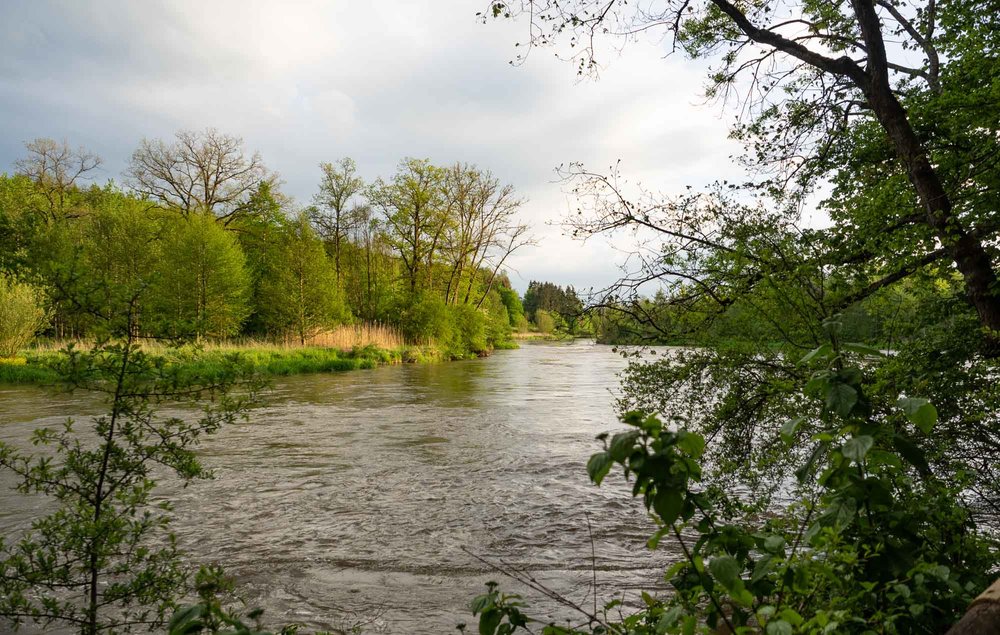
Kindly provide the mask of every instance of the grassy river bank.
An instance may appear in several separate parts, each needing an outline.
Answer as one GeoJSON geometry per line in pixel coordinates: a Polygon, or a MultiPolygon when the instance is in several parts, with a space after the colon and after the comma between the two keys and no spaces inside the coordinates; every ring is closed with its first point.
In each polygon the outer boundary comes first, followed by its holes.
{"type": "MultiPolygon", "coordinates": [[[[470,353],[464,356],[456,356],[433,345],[404,345],[387,347],[371,344],[346,349],[319,345],[292,345],[255,342],[221,342],[197,346],[169,347],[153,343],[145,348],[149,354],[164,359],[165,364],[176,366],[184,373],[196,373],[207,378],[220,373],[235,362],[246,372],[266,376],[284,376],[311,373],[323,373],[375,368],[379,366],[408,363],[434,363],[469,357],[481,356],[486,353],[470,353]]],[[[58,383],[60,376],[58,369],[59,362],[66,357],[64,345],[51,344],[43,348],[23,350],[17,357],[0,359],[0,384],[24,384],[47,385],[58,383]]]]}

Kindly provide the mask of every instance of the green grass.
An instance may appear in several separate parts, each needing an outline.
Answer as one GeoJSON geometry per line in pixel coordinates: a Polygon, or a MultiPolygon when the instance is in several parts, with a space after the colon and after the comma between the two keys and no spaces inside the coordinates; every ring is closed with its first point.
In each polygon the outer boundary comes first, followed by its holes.
{"type": "MultiPolygon", "coordinates": [[[[385,349],[371,345],[348,351],[319,347],[285,348],[264,346],[232,347],[199,349],[193,347],[169,348],[153,346],[148,354],[165,359],[166,366],[172,366],[181,374],[197,375],[205,379],[226,375],[232,371],[234,364],[244,372],[267,376],[283,376],[311,373],[324,373],[376,368],[381,366],[405,363],[435,363],[445,360],[445,354],[431,347],[410,346],[398,349],[385,349]]],[[[59,373],[52,367],[64,354],[56,350],[27,351],[17,358],[10,360],[0,360],[0,384],[24,384],[51,385],[59,382],[59,373]]]]}
{"type": "Polygon", "coordinates": [[[48,385],[56,383],[60,376],[51,366],[61,355],[56,352],[44,352],[28,352],[16,358],[0,358],[0,384],[29,384],[48,385]]]}
{"type": "MultiPolygon", "coordinates": [[[[375,368],[381,366],[405,363],[434,363],[461,358],[432,346],[409,346],[391,349],[381,348],[373,344],[347,351],[326,347],[286,347],[261,343],[252,343],[245,345],[224,342],[200,348],[189,346],[173,348],[155,344],[145,347],[149,355],[163,359],[166,365],[174,367],[180,375],[197,375],[205,380],[230,374],[234,369],[234,365],[244,372],[264,376],[283,376],[311,373],[326,373],[375,368]]],[[[60,374],[52,367],[64,356],[61,351],[51,346],[24,351],[17,359],[0,359],[0,384],[22,384],[51,385],[59,382],[60,374]]],[[[496,348],[516,348],[517,344],[512,341],[496,348]]]]}

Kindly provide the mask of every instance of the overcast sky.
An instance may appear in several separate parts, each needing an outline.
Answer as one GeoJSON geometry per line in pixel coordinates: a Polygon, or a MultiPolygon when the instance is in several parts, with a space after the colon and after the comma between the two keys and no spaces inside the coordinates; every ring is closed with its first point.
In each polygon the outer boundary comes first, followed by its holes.
{"type": "Polygon", "coordinates": [[[284,181],[283,190],[304,204],[310,201],[319,180],[318,162],[353,156],[366,179],[391,175],[399,159],[410,155],[443,164],[465,160],[491,170],[530,200],[523,210],[540,242],[513,258],[512,281],[522,292],[531,278],[575,285],[579,289],[607,284],[616,277],[620,253],[605,241],[577,242],[565,236],[557,223],[573,204],[552,170],[560,164],[578,160],[595,169],[621,161],[623,172],[653,189],[668,192],[737,174],[727,158],[739,149],[726,136],[732,114],[701,99],[706,70],[679,56],[666,57],[663,43],[638,42],[618,54],[606,49],[607,66],[598,81],[579,81],[571,65],[555,59],[551,50],[534,50],[525,65],[509,65],[526,33],[527,23],[507,21],[478,22],[475,13],[487,4],[484,0],[284,1],[78,1],[3,0],[0,13],[0,170],[11,170],[26,141],[39,137],[62,139],[98,153],[105,161],[100,180],[117,179],[140,138],[169,138],[176,130],[211,127],[242,137],[284,181]]]}

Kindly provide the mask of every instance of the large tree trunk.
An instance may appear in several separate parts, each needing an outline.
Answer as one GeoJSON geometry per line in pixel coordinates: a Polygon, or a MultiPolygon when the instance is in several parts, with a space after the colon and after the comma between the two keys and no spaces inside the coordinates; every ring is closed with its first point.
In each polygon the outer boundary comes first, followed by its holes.
{"type": "Polygon", "coordinates": [[[1000,331],[1000,293],[992,261],[979,238],[960,223],[953,210],[952,202],[930,161],[928,153],[914,132],[906,112],[893,91],[890,84],[880,20],[870,0],[851,0],[868,52],[868,71],[865,77],[854,78],[865,95],[868,102],[906,169],[908,177],[924,207],[928,224],[946,249],[963,277],[968,295],[978,314],[982,324],[992,332],[992,341],[1000,331]]]}
{"type": "Polygon", "coordinates": [[[984,635],[994,633],[1000,633],[1000,580],[997,580],[971,604],[964,617],[948,631],[946,635],[984,635]]]}

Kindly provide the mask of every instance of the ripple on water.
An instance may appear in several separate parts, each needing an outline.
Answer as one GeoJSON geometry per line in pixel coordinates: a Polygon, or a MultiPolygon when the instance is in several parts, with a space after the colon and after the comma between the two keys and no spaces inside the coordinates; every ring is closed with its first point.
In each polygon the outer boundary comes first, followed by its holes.
{"type": "MultiPolygon", "coordinates": [[[[592,602],[592,577],[596,568],[599,598],[608,599],[622,589],[657,589],[671,553],[645,551],[644,543],[654,527],[619,479],[610,476],[602,489],[589,484],[584,466],[597,447],[594,435],[617,426],[610,402],[624,362],[606,346],[530,343],[515,351],[501,351],[486,359],[459,363],[401,366],[339,374],[301,376],[277,380],[269,406],[256,412],[249,423],[230,426],[205,442],[200,453],[216,478],[184,488],[166,482],[157,493],[175,502],[177,536],[193,562],[220,561],[236,576],[248,604],[263,606],[271,620],[301,621],[311,628],[327,629],[372,619],[372,630],[412,634],[452,632],[457,622],[473,622],[465,607],[486,581],[500,576],[475,556],[529,570],[540,581],[578,601],[592,602]]],[[[49,395],[33,388],[0,390],[0,440],[21,443],[40,422],[59,423],[64,416],[96,413],[97,403],[49,395]]],[[[7,533],[31,520],[34,504],[4,488],[0,494],[0,524],[7,533]]],[[[559,620],[567,617],[557,605],[528,593],[527,597],[540,617],[559,620]]]]}

